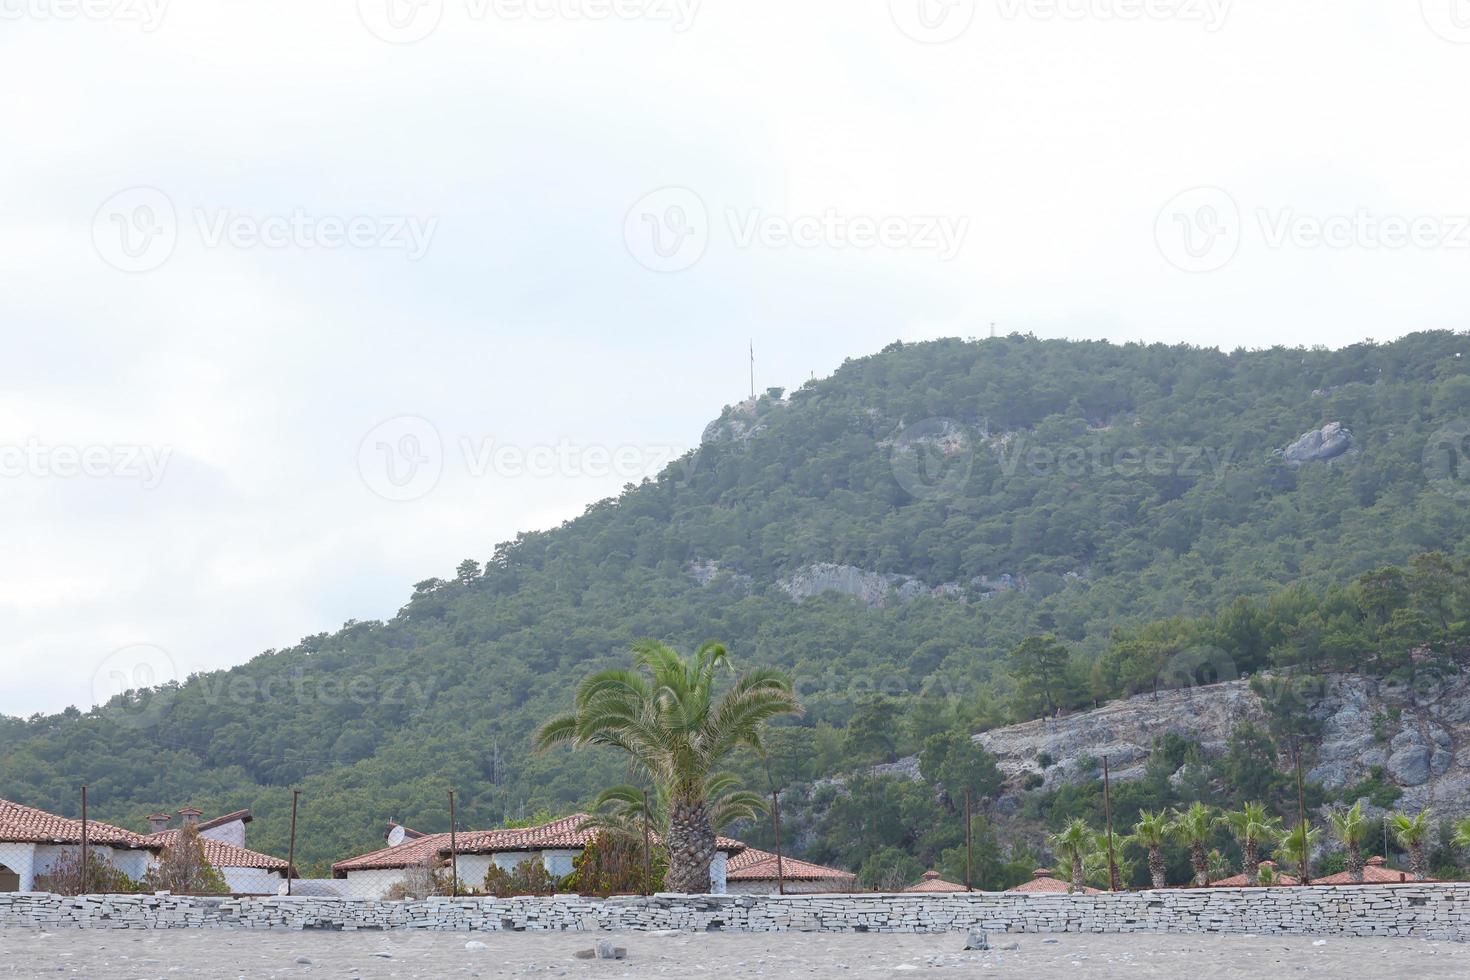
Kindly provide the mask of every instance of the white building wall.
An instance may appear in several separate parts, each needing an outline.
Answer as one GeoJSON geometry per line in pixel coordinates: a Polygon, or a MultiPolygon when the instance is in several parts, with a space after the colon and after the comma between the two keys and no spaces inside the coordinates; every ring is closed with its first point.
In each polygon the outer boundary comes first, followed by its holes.
{"type": "Polygon", "coordinates": [[[17,874],[19,879],[18,890],[22,892],[34,890],[34,865],[36,844],[27,843],[0,843],[0,862],[17,874]]]}
{"type": "Polygon", "coordinates": [[[570,875],[574,871],[573,863],[582,853],[582,849],[569,849],[565,850],[549,850],[542,852],[543,864],[548,873],[555,877],[560,878],[570,875]]]}
{"type": "Polygon", "coordinates": [[[402,883],[404,879],[404,869],[369,869],[349,871],[346,878],[342,880],[344,895],[354,898],[382,898],[393,885],[402,883]]]}
{"type": "Polygon", "coordinates": [[[200,836],[239,847],[245,847],[245,825],[243,820],[236,820],[226,824],[200,831],[200,836]]]}
{"type": "Polygon", "coordinates": [[[482,888],[486,874],[492,864],[492,855],[458,855],[458,861],[459,879],[466,888],[476,889],[482,888]]]}
{"type": "Polygon", "coordinates": [[[263,895],[276,895],[284,882],[284,875],[280,872],[265,869],[230,867],[217,868],[221,873],[230,892],[234,894],[263,895]]]}

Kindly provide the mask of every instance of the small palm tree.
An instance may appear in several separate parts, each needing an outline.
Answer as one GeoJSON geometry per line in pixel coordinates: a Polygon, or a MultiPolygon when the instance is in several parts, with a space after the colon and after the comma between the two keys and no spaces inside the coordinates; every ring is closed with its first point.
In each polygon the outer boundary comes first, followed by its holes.
{"type": "Polygon", "coordinates": [[[1466,817],[1454,824],[1452,842],[1453,846],[1462,849],[1470,849],[1470,817],[1466,817]]]}
{"type": "Polygon", "coordinates": [[[1139,820],[1133,826],[1133,832],[1130,841],[1146,849],[1148,856],[1148,866],[1153,889],[1162,889],[1167,886],[1166,866],[1162,850],[1173,831],[1172,821],[1164,812],[1141,811],[1139,820]]]}
{"type": "MultiPolygon", "coordinates": [[[[658,788],[651,796],[637,786],[621,785],[607,790],[600,794],[594,804],[594,812],[582,823],[582,828],[602,830],[619,836],[641,840],[645,828],[662,838],[668,831],[669,811],[667,793],[658,788]]],[[[743,820],[754,820],[767,813],[768,805],[761,795],[742,788],[739,777],[732,773],[718,773],[711,776],[707,783],[711,827],[717,835],[731,824],[743,820]]]]}
{"type": "Polygon", "coordinates": [[[1319,840],[1321,832],[1318,828],[1311,827],[1309,823],[1303,821],[1281,837],[1281,848],[1283,853],[1296,867],[1299,879],[1302,884],[1309,884],[1309,865],[1311,854],[1319,840]]]}
{"type": "Polygon", "coordinates": [[[1410,872],[1416,882],[1425,880],[1427,867],[1426,854],[1430,830],[1428,808],[1411,817],[1403,813],[1393,813],[1390,819],[1395,838],[1409,853],[1410,872]]]}
{"type": "Polygon", "coordinates": [[[1367,834],[1367,826],[1362,814],[1361,800],[1345,811],[1336,811],[1329,814],[1330,827],[1333,835],[1344,847],[1346,859],[1346,869],[1352,882],[1360,884],[1364,881],[1364,861],[1362,853],[1362,846],[1367,834]]]}
{"type": "Polygon", "coordinates": [[[1226,827],[1239,844],[1242,855],[1242,873],[1257,884],[1262,884],[1260,869],[1260,849],[1262,844],[1271,842],[1279,837],[1281,830],[1280,818],[1268,815],[1265,806],[1258,802],[1250,802],[1243,805],[1240,809],[1226,813],[1220,819],[1220,824],[1226,827]]]}
{"type": "Polygon", "coordinates": [[[1049,837],[1048,842],[1054,853],[1069,865],[1071,890],[1081,892],[1085,887],[1085,866],[1087,858],[1097,849],[1098,835],[1082,819],[1073,819],[1060,832],[1049,837]]]}
{"type": "Polygon", "coordinates": [[[1208,884],[1208,847],[1215,821],[1211,808],[1197,800],[1186,812],[1174,811],[1173,834],[1188,847],[1194,876],[1194,885],[1199,888],[1208,884]]]}
{"type": "Polygon", "coordinates": [[[712,804],[731,787],[719,765],[742,746],[763,753],[762,726],[772,718],[802,711],[789,680],[778,671],[761,668],[743,673],[718,697],[714,685],[720,666],[730,667],[727,649],[712,641],[701,646],[692,658],[685,658],[664,644],[644,639],[633,646],[634,668],[605,670],[586,678],[577,689],[574,713],[548,721],[535,736],[538,751],[566,742],[574,747],[610,746],[627,754],[634,772],[648,779],[667,802],[667,825],[664,839],[670,862],[664,885],[676,893],[706,893],[710,886],[709,869],[716,851],[712,804]]]}

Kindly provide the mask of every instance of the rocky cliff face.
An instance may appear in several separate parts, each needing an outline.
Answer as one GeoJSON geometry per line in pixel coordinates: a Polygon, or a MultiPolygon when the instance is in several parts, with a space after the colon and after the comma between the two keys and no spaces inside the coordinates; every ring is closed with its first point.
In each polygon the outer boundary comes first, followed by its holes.
{"type": "MultiPolygon", "coordinates": [[[[1430,805],[1438,816],[1470,816],[1470,676],[1409,690],[1356,674],[1331,677],[1315,695],[1311,713],[1323,723],[1322,739],[1315,749],[1308,778],[1336,791],[1367,778],[1373,766],[1382,766],[1403,794],[1399,805],[1411,810],[1430,805]]],[[[1268,712],[1261,699],[1244,680],[1124,699],[1092,711],[992,730],[974,738],[997,757],[1016,794],[1026,775],[1041,774],[1046,788],[1099,775],[1097,768],[1083,762],[1108,757],[1115,780],[1141,779],[1154,740],[1169,733],[1199,742],[1207,756],[1224,753],[1232,730],[1246,720],[1265,726],[1268,712]]]]}

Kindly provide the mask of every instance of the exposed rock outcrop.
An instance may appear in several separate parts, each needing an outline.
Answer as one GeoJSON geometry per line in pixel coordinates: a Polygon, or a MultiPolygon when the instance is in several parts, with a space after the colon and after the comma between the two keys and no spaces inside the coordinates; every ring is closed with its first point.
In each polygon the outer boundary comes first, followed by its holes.
{"type": "Polygon", "coordinates": [[[1283,450],[1282,455],[1291,465],[1302,465],[1310,462],[1329,461],[1348,453],[1353,447],[1352,433],[1338,422],[1325,424],[1321,429],[1306,432],[1283,450]]]}

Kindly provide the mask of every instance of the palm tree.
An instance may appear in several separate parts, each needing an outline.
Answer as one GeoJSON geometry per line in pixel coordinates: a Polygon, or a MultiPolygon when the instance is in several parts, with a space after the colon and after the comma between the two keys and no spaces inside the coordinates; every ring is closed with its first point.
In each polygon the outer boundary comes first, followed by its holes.
{"type": "Polygon", "coordinates": [[[760,668],[744,672],[717,698],[714,688],[717,669],[730,663],[726,647],[708,641],[689,659],[656,640],[641,640],[633,646],[633,668],[604,670],[583,680],[576,694],[574,713],[548,721],[535,736],[538,751],[566,742],[574,747],[611,746],[627,754],[634,772],[647,778],[667,801],[666,845],[670,864],[664,883],[672,892],[705,893],[710,887],[709,870],[716,848],[712,803],[718,806],[720,793],[729,791],[728,774],[719,770],[720,763],[742,746],[763,752],[761,729],[766,720],[803,710],[788,679],[776,670],[760,668]]]}
{"type": "Polygon", "coordinates": [[[1098,835],[1084,821],[1079,818],[1071,820],[1060,832],[1049,837],[1048,843],[1058,857],[1069,864],[1071,890],[1081,892],[1085,887],[1085,861],[1097,849],[1098,835]]]}
{"type": "Polygon", "coordinates": [[[1215,820],[1212,809],[1197,800],[1186,812],[1174,811],[1173,834],[1189,848],[1191,863],[1194,873],[1194,886],[1199,887],[1208,885],[1208,846],[1215,820]]]}
{"type": "Polygon", "coordinates": [[[1454,824],[1453,830],[1452,845],[1458,848],[1466,849],[1470,849],[1470,817],[1466,817],[1454,824]]]}
{"type": "Polygon", "coordinates": [[[1227,827],[1240,846],[1242,855],[1242,872],[1249,880],[1261,885],[1260,868],[1260,844],[1275,840],[1281,833],[1281,818],[1268,815],[1265,806],[1257,801],[1244,804],[1239,810],[1227,812],[1218,820],[1221,825],[1227,827]]]}
{"type": "MultiPolygon", "coordinates": [[[[667,793],[659,788],[651,796],[637,786],[622,785],[603,791],[595,801],[594,811],[581,826],[586,829],[598,829],[622,836],[641,840],[645,827],[662,838],[668,833],[669,811],[667,793]]],[[[757,819],[767,812],[768,805],[761,795],[742,788],[739,778],[734,773],[722,772],[709,777],[706,786],[710,824],[716,835],[735,821],[757,819]]]]}
{"type": "Polygon", "coordinates": [[[1409,851],[1410,872],[1415,881],[1423,881],[1426,877],[1426,850],[1430,830],[1428,809],[1424,809],[1413,817],[1400,813],[1395,813],[1390,817],[1395,839],[1409,851]]]}
{"type": "Polygon", "coordinates": [[[1302,822],[1281,837],[1281,848],[1286,857],[1293,862],[1297,870],[1298,878],[1302,884],[1308,884],[1308,866],[1311,854],[1319,839],[1321,832],[1306,822],[1302,822]]]}
{"type": "Polygon", "coordinates": [[[1332,834],[1344,847],[1346,858],[1346,869],[1353,883],[1361,884],[1364,879],[1364,862],[1361,848],[1367,834],[1367,826],[1362,814],[1361,801],[1357,801],[1349,810],[1329,813],[1329,820],[1332,834]]]}
{"type": "Polygon", "coordinates": [[[1165,861],[1161,850],[1172,833],[1172,822],[1165,812],[1140,811],[1140,818],[1133,826],[1131,841],[1146,849],[1148,854],[1148,867],[1153,888],[1162,889],[1167,886],[1165,861]]]}

